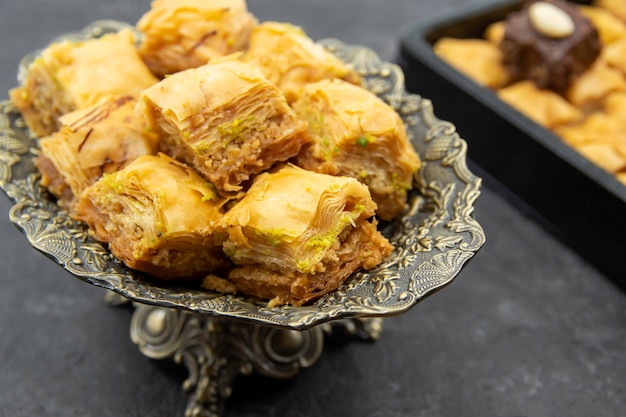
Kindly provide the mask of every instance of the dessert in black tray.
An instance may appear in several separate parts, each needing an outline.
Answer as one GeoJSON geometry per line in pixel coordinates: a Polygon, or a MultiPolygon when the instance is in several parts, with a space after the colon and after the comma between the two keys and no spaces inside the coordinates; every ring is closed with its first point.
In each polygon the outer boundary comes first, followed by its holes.
{"type": "MultiPolygon", "coordinates": [[[[400,65],[405,69],[407,90],[431,98],[438,116],[455,122],[460,134],[469,142],[468,158],[486,181],[531,213],[560,238],[620,285],[624,285],[621,258],[626,251],[626,224],[624,217],[626,206],[626,187],[615,177],[587,159],[550,131],[501,100],[495,91],[478,83],[449,64],[434,52],[433,47],[442,38],[470,39],[483,37],[490,25],[503,21],[510,15],[521,10],[525,2],[509,0],[449,13],[438,18],[416,23],[407,29],[401,37],[400,65]]],[[[589,1],[578,2],[589,6],[589,1]]]]}

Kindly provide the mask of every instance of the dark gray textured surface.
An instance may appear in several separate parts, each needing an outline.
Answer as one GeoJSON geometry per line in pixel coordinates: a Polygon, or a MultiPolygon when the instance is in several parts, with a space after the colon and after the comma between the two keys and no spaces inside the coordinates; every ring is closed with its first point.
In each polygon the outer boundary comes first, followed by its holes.
{"type": "MultiPolygon", "coordinates": [[[[487,244],[453,284],[421,303],[406,314],[386,320],[382,339],[374,343],[328,343],[321,360],[290,381],[271,380],[256,376],[239,378],[226,416],[463,416],[468,417],[623,416],[626,410],[626,296],[599,273],[487,187],[478,202],[476,216],[487,233],[487,244]]],[[[0,416],[181,416],[188,397],[179,386],[186,375],[183,367],[144,358],[128,338],[131,309],[107,307],[103,302],[103,291],[74,279],[30,247],[24,238],[8,221],[9,201],[1,196],[0,205],[0,416]]],[[[284,20],[303,26],[313,38],[333,37],[371,47],[385,60],[394,60],[399,30],[412,22],[459,6],[480,3],[476,0],[307,1],[250,0],[250,9],[262,20],[284,20]]],[[[148,1],[0,0],[0,90],[5,91],[15,85],[15,68],[22,55],[44,45],[57,35],[80,28],[95,20],[109,17],[134,23],[148,7],[148,1]]]]}

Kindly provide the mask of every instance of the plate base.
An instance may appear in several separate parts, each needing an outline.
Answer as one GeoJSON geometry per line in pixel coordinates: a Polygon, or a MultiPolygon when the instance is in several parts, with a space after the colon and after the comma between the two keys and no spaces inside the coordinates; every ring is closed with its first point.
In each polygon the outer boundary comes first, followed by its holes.
{"type": "MultiPolygon", "coordinates": [[[[184,417],[220,417],[223,413],[225,404],[231,395],[234,381],[238,375],[249,375],[255,372],[268,377],[284,379],[293,377],[302,369],[313,365],[321,357],[325,337],[339,335],[367,341],[378,340],[382,330],[382,318],[359,318],[331,321],[302,331],[252,324],[242,321],[204,315],[182,310],[138,303],[133,303],[134,309],[130,325],[131,340],[137,345],[142,354],[152,359],[171,359],[187,368],[188,376],[183,383],[183,388],[190,394],[184,417]]],[[[105,302],[110,305],[117,306],[129,303],[128,299],[109,291],[105,297],[105,302]]]]}

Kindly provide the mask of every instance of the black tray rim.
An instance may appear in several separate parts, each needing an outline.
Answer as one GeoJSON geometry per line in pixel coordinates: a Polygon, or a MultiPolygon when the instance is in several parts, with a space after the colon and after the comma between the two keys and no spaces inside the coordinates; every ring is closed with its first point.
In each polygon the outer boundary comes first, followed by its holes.
{"type": "Polygon", "coordinates": [[[534,140],[565,161],[571,166],[593,180],[600,187],[622,201],[626,205],[626,186],[610,174],[583,156],[566,144],[556,135],[547,129],[541,126],[502,100],[490,89],[479,84],[450,65],[440,58],[433,52],[432,45],[427,39],[428,35],[439,29],[464,22],[469,19],[505,8],[518,7],[525,2],[518,0],[501,0],[494,2],[483,3],[459,8],[432,18],[417,21],[403,28],[400,33],[400,47],[432,70],[439,73],[464,92],[475,97],[492,111],[513,125],[525,131],[534,140]]]}

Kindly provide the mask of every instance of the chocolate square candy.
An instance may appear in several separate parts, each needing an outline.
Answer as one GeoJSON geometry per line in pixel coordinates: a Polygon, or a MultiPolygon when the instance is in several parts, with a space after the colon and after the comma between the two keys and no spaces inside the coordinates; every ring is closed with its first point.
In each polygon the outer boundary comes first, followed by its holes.
{"type": "Polygon", "coordinates": [[[520,11],[510,14],[505,21],[505,33],[500,47],[504,55],[504,63],[509,72],[513,81],[532,80],[538,88],[550,89],[562,95],[575,79],[588,69],[600,54],[601,44],[597,30],[587,18],[583,16],[576,6],[561,0],[531,1],[526,3],[520,11]],[[545,26],[560,24],[570,26],[572,30],[555,34],[557,28],[545,26]]]}

